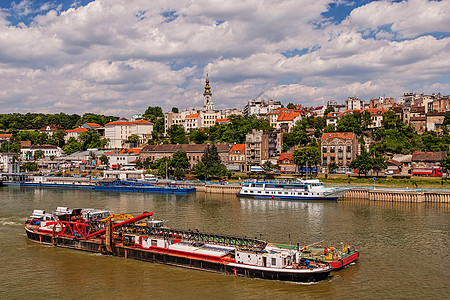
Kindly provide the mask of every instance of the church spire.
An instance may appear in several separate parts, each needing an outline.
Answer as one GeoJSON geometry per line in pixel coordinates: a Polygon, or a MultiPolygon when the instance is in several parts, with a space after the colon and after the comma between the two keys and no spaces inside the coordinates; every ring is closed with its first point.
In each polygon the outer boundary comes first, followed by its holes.
{"type": "Polygon", "coordinates": [[[208,71],[207,73],[206,80],[205,89],[203,95],[205,96],[207,95],[212,96],[211,89],[210,85],[209,84],[210,80],[209,82],[208,71]]]}
{"type": "Polygon", "coordinates": [[[214,105],[212,101],[212,95],[211,88],[209,84],[209,80],[208,71],[207,73],[205,85],[204,94],[203,92],[204,100],[204,109],[209,110],[214,110],[214,105]]]}

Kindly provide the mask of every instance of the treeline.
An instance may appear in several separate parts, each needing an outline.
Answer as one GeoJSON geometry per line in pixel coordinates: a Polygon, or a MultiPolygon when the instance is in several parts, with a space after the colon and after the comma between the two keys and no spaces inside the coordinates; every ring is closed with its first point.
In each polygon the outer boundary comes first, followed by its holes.
{"type": "Polygon", "coordinates": [[[119,117],[99,115],[91,113],[87,113],[82,116],[75,114],[71,114],[71,115],[63,113],[55,114],[31,113],[22,114],[18,113],[14,113],[10,114],[0,114],[0,130],[5,131],[22,130],[39,129],[45,126],[52,125],[56,125],[61,127],[66,130],[75,128],[86,122],[96,123],[102,126],[109,122],[117,120],[119,117]]]}

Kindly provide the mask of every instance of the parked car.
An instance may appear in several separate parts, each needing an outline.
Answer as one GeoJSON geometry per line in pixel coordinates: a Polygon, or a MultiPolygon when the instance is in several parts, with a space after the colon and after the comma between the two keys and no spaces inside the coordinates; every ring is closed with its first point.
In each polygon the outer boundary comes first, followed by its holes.
{"type": "Polygon", "coordinates": [[[394,171],[390,170],[389,170],[385,172],[385,175],[393,175],[394,173],[394,171]]]}

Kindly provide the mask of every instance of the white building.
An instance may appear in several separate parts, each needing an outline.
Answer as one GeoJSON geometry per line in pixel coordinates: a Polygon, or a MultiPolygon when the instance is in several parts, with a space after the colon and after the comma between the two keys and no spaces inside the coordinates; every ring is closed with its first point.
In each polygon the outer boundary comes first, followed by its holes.
{"type": "Polygon", "coordinates": [[[28,159],[33,158],[34,155],[36,151],[40,150],[44,153],[44,157],[48,158],[51,156],[60,157],[63,152],[62,149],[54,145],[33,145],[35,146],[21,148],[21,157],[24,159],[28,159]]]}
{"type": "Polygon", "coordinates": [[[127,141],[129,136],[133,135],[137,135],[139,138],[139,144],[143,144],[147,142],[151,137],[153,130],[153,123],[144,120],[140,120],[131,122],[125,119],[119,119],[118,121],[107,123],[105,126],[105,138],[110,139],[106,147],[113,149],[118,149],[123,148],[124,143],[127,141]]]}
{"type": "Polygon", "coordinates": [[[253,115],[259,117],[264,116],[271,112],[272,110],[281,108],[282,106],[281,102],[280,101],[268,100],[267,101],[260,99],[252,99],[254,100],[249,100],[247,104],[244,108],[243,115],[246,117],[253,115]]]}
{"type": "Polygon", "coordinates": [[[77,128],[70,130],[66,130],[66,134],[67,133],[64,138],[65,142],[67,143],[69,139],[73,137],[74,139],[79,140],[80,140],[80,138],[81,134],[88,131],[88,129],[79,127],[81,128],[77,128]]]}
{"type": "Polygon", "coordinates": [[[349,97],[346,101],[347,110],[361,110],[365,109],[364,101],[356,97],[349,97]]]}

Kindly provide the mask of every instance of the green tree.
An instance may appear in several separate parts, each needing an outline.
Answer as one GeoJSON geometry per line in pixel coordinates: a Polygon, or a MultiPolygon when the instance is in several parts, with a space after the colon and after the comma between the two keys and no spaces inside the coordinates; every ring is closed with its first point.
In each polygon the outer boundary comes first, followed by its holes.
{"type": "Polygon", "coordinates": [[[36,162],[27,162],[20,167],[21,171],[37,171],[38,168],[36,162]]]}
{"type": "Polygon", "coordinates": [[[137,148],[139,141],[139,136],[137,134],[133,134],[129,136],[127,141],[129,142],[127,143],[134,144],[137,148]]]}
{"type": "Polygon", "coordinates": [[[325,109],[324,114],[325,118],[330,112],[334,112],[335,111],[334,107],[330,106],[329,106],[325,109]]]}
{"type": "Polygon", "coordinates": [[[173,157],[171,163],[170,162],[171,167],[174,171],[174,175],[176,178],[180,178],[185,177],[185,172],[189,167],[190,166],[186,152],[182,151],[178,151],[173,154],[173,157]]]}
{"type": "Polygon", "coordinates": [[[62,148],[64,152],[68,155],[69,155],[78,151],[80,151],[82,146],[80,142],[78,142],[75,138],[71,137],[68,141],[66,145],[62,148]]]}
{"type": "Polygon", "coordinates": [[[397,128],[400,123],[397,117],[395,112],[392,110],[388,110],[387,112],[383,113],[383,119],[382,123],[385,128],[389,129],[393,129],[397,128]]]}
{"type": "Polygon", "coordinates": [[[222,163],[218,153],[217,147],[213,144],[211,147],[208,145],[203,154],[200,162],[199,162],[193,167],[192,172],[201,179],[216,178],[220,178],[229,174],[226,168],[222,163]]]}
{"type": "Polygon", "coordinates": [[[337,132],[353,132],[359,134],[362,132],[360,118],[361,113],[355,112],[355,113],[342,116],[337,122],[337,132]]]}
{"type": "Polygon", "coordinates": [[[208,139],[208,136],[204,130],[192,130],[189,135],[190,140],[195,143],[197,144],[201,144],[205,143],[208,139]]]}
{"type": "Polygon", "coordinates": [[[179,125],[173,124],[169,129],[168,133],[170,138],[170,142],[173,144],[188,144],[188,139],[186,135],[186,133],[183,127],[179,125]]]}
{"type": "Polygon", "coordinates": [[[33,156],[34,160],[37,160],[43,157],[44,157],[44,152],[41,150],[37,150],[35,151],[33,156]]]}
{"type": "Polygon", "coordinates": [[[269,160],[267,160],[263,163],[262,168],[265,173],[270,173],[277,167],[269,160]]]}
{"type": "Polygon", "coordinates": [[[83,132],[80,136],[81,144],[81,148],[82,150],[86,150],[90,148],[102,148],[106,145],[107,141],[107,139],[101,139],[101,135],[96,131],[91,129],[90,130],[83,132]]]}
{"type": "Polygon", "coordinates": [[[157,175],[162,177],[165,178],[169,176],[169,172],[170,160],[168,157],[163,157],[156,162],[157,164],[158,169],[157,170],[157,175]]]}
{"type": "Polygon", "coordinates": [[[290,102],[287,106],[288,109],[296,109],[296,108],[295,104],[291,103],[290,102]]]}
{"type": "Polygon", "coordinates": [[[178,113],[179,111],[180,110],[176,107],[172,107],[171,111],[174,113],[178,113]]]}
{"type": "Polygon", "coordinates": [[[296,165],[298,165],[303,171],[303,167],[307,167],[317,166],[320,162],[320,151],[319,147],[315,146],[307,146],[295,150],[293,154],[293,159],[296,165]]]}
{"type": "Polygon", "coordinates": [[[360,174],[362,173],[367,174],[367,172],[373,168],[372,160],[369,155],[365,148],[362,148],[361,154],[356,156],[356,158],[350,163],[350,167],[354,169],[358,169],[360,174]]]}
{"type": "Polygon", "coordinates": [[[109,160],[108,156],[107,156],[104,154],[100,156],[100,160],[102,165],[109,166],[109,160]]]}
{"type": "Polygon", "coordinates": [[[337,164],[334,162],[332,162],[328,167],[328,171],[332,173],[338,168],[337,164]]]}
{"type": "Polygon", "coordinates": [[[383,170],[387,168],[386,158],[383,156],[376,156],[372,158],[372,170],[377,173],[378,176],[379,171],[383,170]]]}

